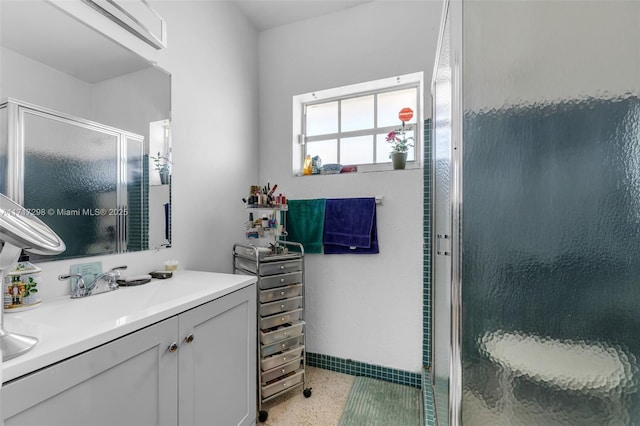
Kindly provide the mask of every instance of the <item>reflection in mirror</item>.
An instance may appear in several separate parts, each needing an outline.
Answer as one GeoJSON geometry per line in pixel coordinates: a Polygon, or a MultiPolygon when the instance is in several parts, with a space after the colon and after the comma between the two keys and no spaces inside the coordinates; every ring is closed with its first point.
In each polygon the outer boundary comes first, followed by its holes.
{"type": "Polygon", "coordinates": [[[171,245],[171,187],[169,178],[162,178],[151,157],[161,156],[168,160],[167,174],[171,173],[170,102],[170,76],[164,71],[58,9],[47,1],[1,0],[0,8],[0,100],[14,99],[25,106],[20,114],[9,111],[11,107],[0,108],[0,185],[0,191],[21,202],[28,208],[41,210],[39,217],[64,239],[68,247],[63,255],[41,259],[54,259],[143,250],[171,245]],[[73,211],[74,216],[59,214],[66,210],[73,211]]]}

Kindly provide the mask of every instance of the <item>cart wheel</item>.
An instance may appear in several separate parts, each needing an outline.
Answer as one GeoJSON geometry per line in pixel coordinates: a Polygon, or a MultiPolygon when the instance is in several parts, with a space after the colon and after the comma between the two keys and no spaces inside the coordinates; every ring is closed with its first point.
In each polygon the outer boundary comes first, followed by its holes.
{"type": "Polygon", "coordinates": [[[260,410],[262,411],[259,411],[259,415],[258,418],[259,422],[263,423],[267,420],[268,416],[268,412],[264,410],[260,410]]]}
{"type": "Polygon", "coordinates": [[[303,394],[305,398],[307,398],[311,397],[312,393],[312,388],[306,388],[308,389],[304,389],[303,394]]]}

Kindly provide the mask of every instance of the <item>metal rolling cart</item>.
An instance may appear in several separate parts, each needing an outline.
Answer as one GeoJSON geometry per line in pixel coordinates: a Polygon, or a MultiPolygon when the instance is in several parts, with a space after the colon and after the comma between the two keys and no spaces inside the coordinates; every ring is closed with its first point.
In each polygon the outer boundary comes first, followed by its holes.
{"type": "Polygon", "coordinates": [[[269,413],[262,408],[263,403],[295,389],[302,388],[304,397],[311,397],[311,388],[306,388],[305,312],[304,249],[301,243],[282,241],[275,241],[268,247],[259,247],[255,245],[236,243],[233,248],[234,273],[257,275],[257,290],[258,312],[257,318],[258,336],[257,346],[258,350],[257,386],[258,422],[266,422],[269,413]]]}

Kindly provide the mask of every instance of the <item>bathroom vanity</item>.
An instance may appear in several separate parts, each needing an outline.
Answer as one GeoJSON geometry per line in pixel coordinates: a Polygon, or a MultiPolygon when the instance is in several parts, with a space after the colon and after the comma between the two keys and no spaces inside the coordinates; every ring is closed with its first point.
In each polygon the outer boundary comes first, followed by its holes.
{"type": "Polygon", "coordinates": [[[2,415],[6,426],[26,424],[67,425],[191,425],[200,424],[223,425],[252,425],[255,421],[256,387],[256,299],[255,277],[180,270],[173,278],[135,287],[123,287],[115,291],[79,299],[66,298],[43,302],[39,309],[8,315],[4,321],[11,329],[37,337],[40,341],[31,351],[3,364],[2,415]]]}

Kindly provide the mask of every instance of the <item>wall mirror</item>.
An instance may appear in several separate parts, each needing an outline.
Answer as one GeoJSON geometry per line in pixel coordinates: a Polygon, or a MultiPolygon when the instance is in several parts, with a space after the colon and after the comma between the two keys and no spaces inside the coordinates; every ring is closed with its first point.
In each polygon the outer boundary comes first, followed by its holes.
{"type": "Polygon", "coordinates": [[[46,0],[1,0],[0,5],[0,191],[32,211],[65,241],[68,250],[58,256],[44,257],[38,261],[109,254],[167,247],[171,245],[171,186],[170,75],[166,72],[62,11],[46,0]]]}

